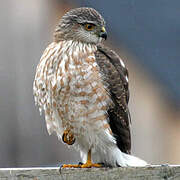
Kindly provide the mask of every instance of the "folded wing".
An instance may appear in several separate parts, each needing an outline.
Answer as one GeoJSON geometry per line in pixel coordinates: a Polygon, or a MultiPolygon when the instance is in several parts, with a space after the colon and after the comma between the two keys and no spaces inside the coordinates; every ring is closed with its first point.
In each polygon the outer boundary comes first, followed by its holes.
{"type": "Polygon", "coordinates": [[[113,51],[106,47],[102,45],[99,45],[97,50],[95,54],[97,63],[103,76],[102,75],[104,85],[106,86],[112,100],[113,104],[107,111],[107,115],[109,120],[110,127],[116,140],[118,148],[123,152],[126,153],[130,154],[131,147],[130,126],[129,127],[130,120],[130,116],[128,106],[129,97],[128,78],[128,72],[123,62],[117,54],[113,51]]]}

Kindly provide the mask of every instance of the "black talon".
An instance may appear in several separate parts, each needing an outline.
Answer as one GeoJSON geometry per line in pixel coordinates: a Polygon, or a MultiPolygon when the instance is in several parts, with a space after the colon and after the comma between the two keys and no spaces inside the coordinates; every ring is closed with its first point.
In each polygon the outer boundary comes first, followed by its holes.
{"type": "Polygon", "coordinates": [[[65,136],[63,132],[62,139],[64,143],[66,143],[64,139],[64,135],[65,136]]]}
{"type": "Polygon", "coordinates": [[[78,165],[83,165],[83,163],[81,162],[79,162],[78,165]]]}
{"type": "Polygon", "coordinates": [[[60,165],[59,172],[61,175],[62,171],[61,172],[63,165],[60,165]]]}
{"type": "Polygon", "coordinates": [[[76,139],[74,138],[71,144],[68,145],[73,145],[74,144],[76,139]]]}

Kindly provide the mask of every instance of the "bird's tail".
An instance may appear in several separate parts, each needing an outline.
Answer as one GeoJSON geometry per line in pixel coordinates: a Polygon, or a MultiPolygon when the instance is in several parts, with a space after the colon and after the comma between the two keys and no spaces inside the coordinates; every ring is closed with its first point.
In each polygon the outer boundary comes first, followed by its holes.
{"type": "Polygon", "coordinates": [[[141,159],[137,157],[121,152],[119,149],[114,150],[117,152],[114,152],[116,157],[116,162],[118,166],[126,167],[127,166],[131,166],[138,167],[147,166],[148,164],[148,163],[141,159]]]}
{"type": "Polygon", "coordinates": [[[146,162],[143,160],[139,158],[128,154],[122,153],[122,155],[127,166],[140,166],[138,167],[143,166],[149,165],[146,163],[148,162],[146,162]]]}

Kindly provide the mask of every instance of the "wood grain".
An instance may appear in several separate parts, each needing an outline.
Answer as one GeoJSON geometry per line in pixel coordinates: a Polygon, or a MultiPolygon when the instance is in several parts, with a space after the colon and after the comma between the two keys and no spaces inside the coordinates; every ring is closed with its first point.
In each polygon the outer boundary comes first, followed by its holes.
{"type": "Polygon", "coordinates": [[[142,167],[114,168],[102,168],[80,169],[62,169],[60,175],[59,168],[54,167],[40,168],[42,167],[34,168],[0,168],[0,179],[3,180],[37,180],[92,180],[114,180],[118,179],[129,180],[169,180],[171,179],[176,180],[180,180],[180,165],[175,166],[175,165],[159,165],[155,166],[142,167]]]}

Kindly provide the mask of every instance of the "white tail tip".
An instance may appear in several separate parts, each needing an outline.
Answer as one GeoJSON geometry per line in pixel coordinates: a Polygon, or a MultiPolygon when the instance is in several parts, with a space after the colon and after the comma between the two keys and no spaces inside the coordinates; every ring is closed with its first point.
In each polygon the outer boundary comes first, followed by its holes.
{"type": "MultiPolygon", "coordinates": [[[[124,160],[124,164],[126,164],[126,166],[130,166],[139,167],[147,166],[149,164],[143,160],[139,158],[128,154],[122,153],[122,156],[124,160]]],[[[119,165],[121,165],[120,163],[119,165]]]]}

